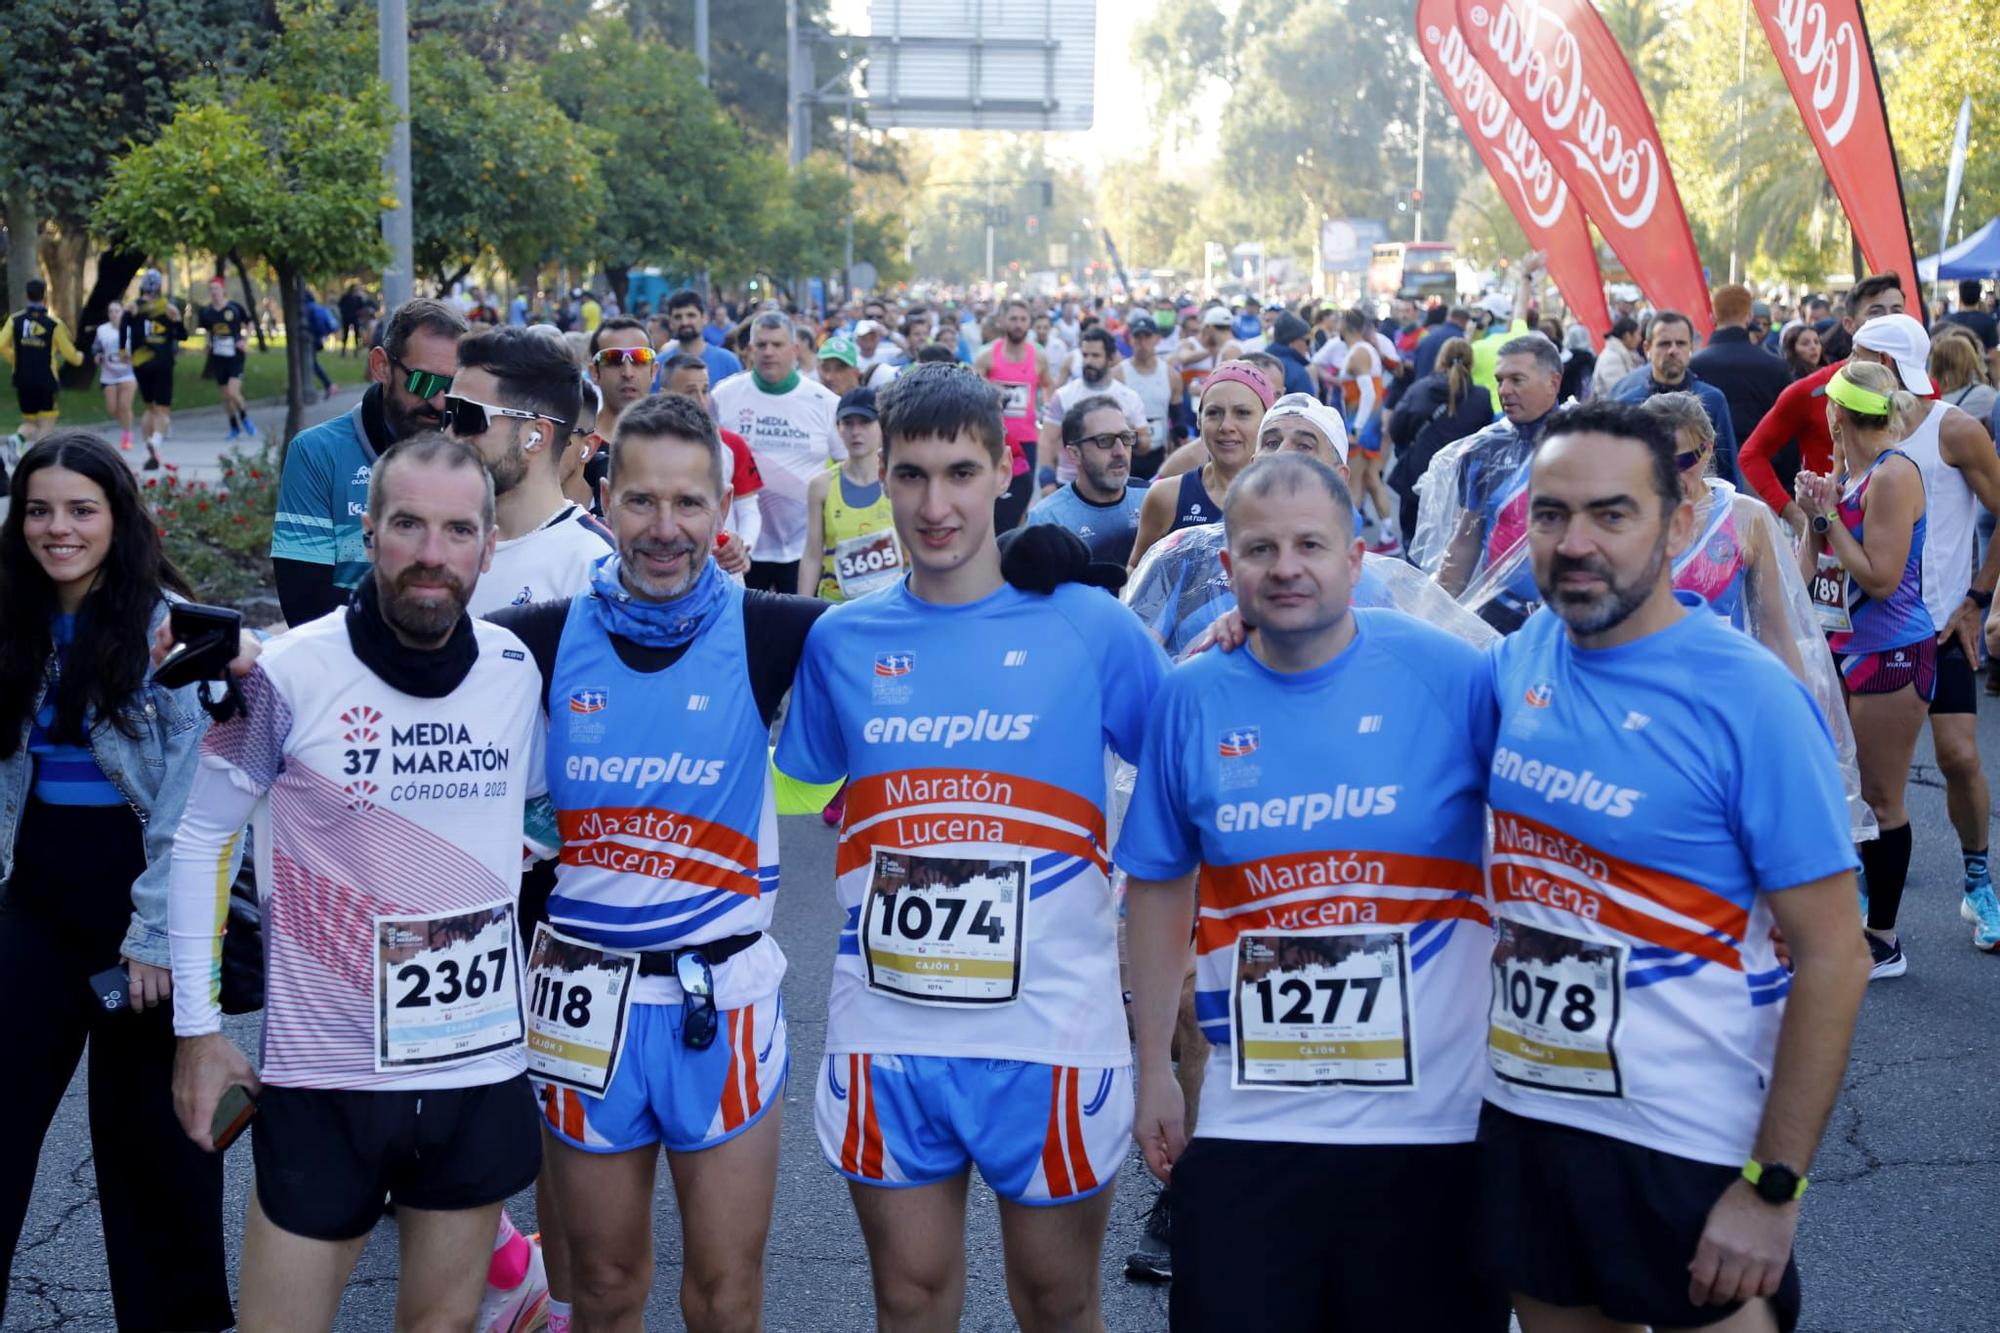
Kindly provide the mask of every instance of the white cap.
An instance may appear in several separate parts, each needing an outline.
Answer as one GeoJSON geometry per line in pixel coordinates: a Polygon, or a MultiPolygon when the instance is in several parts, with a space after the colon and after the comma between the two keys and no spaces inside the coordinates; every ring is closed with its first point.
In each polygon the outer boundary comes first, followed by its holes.
{"type": "Polygon", "coordinates": [[[1233,322],[1231,314],[1227,308],[1220,306],[1210,306],[1203,313],[1201,319],[1203,325],[1215,327],[1230,327],[1233,322]]]}
{"type": "Polygon", "coordinates": [[[1496,318],[1504,320],[1510,317],[1512,309],[1510,299],[1503,294],[1495,293],[1482,298],[1477,304],[1477,308],[1482,309],[1496,318]]]}
{"type": "Polygon", "coordinates": [[[1329,442],[1335,455],[1342,465],[1348,464],[1350,445],[1347,431],[1341,414],[1311,395],[1303,393],[1291,393],[1278,398],[1266,412],[1259,427],[1260,436],[1264,426],[1286,417],[1300,418],[1317,429],[1329,442]]]}
{"type": "Polygon", "coordinates": [[[1863,324],[1853,334],[1853,346],[1881,353],[1891,358],[1904,388],[1920,397],[1930,395],[1935,391],[1926,369],[1931,340],[1922,325],[1910,315],[1899,313],[1874,317],[1863,324]]]}
{"type": "Polygon", "coordinates": [[[857,324],[855,330],[855,338],[872,335],[879,336],[888,332],[885,326],[879,322],[871,319],[864,319],[857,324]]]}

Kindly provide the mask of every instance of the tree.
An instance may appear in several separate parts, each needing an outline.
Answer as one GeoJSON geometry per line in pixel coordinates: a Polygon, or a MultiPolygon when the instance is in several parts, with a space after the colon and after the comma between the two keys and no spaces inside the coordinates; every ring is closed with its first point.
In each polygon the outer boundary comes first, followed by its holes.
{"type": "Polygon", "coordinates": [[[180,107],[152,142],[133,147],[115,162],[93,217],[99,226],[118,232],[142,249],[163,252],[179,247],[256,256],[271,266],[277,278],[286,327],[289,405],[286,439],[301,428],[311,335],[304,314],[305,281],[376,264],[383,258],[378,212],[392,201],[382,167],[394,114],[383,84],[342,78],[343,56],[353,59],[355,37],[328,7],[308,3],[288,8],[268,74],[228,90],[209,88],[205,100],[180,107]]]}
{"type": "MultiPolygon", "coordinates": [[[[100,320],[110,297],[123,289],[143,263],[143,255],[118,245],[100,260],[97,288],[87,299],[82,291],[90,218],[112,160],[128,142],[144,142],[163,122],[186,80],[200,73],[217,73],[255,59],[256,35],[265,23],[265,6],[257,0],[39,0],[11,7],[0,29],[0,95],[0,192],[4,192],[15,253],[31,259],[44,217],[55,225],[42,240],[53,308],[74,327],[100,320]]],[[[9,270],[16,287],[34,275],[30,261],[9,270]]]]}
{"type": "Polygon", "coordinates": [[[580,31],[544,68],[541,86],[574,122],[597,133],[597,166],[603,182],[588,250],[601,261],[622,304],[628,268],[649,262],[681,274],[746,266],[754,257],[744,245],[764,197],[785,173],[784,161],[753,153],[740,130],[701,84],[696,59],[653,40],[635,40],[618,24],[600,23],[580,31]]]}
{"type": "Polygon", "coordinates": [[[440,291],[450,290],[483,256],[496,256],[512,275],[531,274],[551,255],[583,247],[591,236],[603,185],[596,158],[607,136],[577,125],[543,93],[537,76],[524,66],[508,65],[493,69],[455,50],[444,38],[432,37],[413,45],[411,53],[411,150],[413,179],[424,184],[416,194],[413,228],[416,268],[432,275],[440,291]]]}
{"type": "MultiPolygon", "coordinates": [[[[753,136],[781,150],[787,146],[786,4],[781,0],[741,0],[727,9],[727,20],[710,24],[710,89],[723,107],[753,136]]],[[[630,39],[673,47],[685,52],[693,52],[693,0],[622,0],[621,8],[630,39]]],[[[797,6],[801,29],[823,30],[827,27],[828,0],[800,0],[797,6]]],[[[814,146],[838,148],[828,117],[814,116],[814,146]]],[[[832,71],[823,69],[817,72],[822,80],[832,71]]]]}

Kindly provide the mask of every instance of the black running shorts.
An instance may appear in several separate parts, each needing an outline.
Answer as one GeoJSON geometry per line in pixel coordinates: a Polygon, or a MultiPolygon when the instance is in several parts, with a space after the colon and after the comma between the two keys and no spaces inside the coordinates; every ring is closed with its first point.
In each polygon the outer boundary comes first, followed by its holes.
{"type": "Polygon", "coordinates": [[[1239,1333],[1243,1330],[1314,1330],[1320,1333],[1377,1333],[1381,1330],[1449,1330],[1453,1333],[1506,1333],[1509,1310],[1503,1290],[1480,1276],[1474,1264],[1477,1218],[1475,1145],[1330,1145],[1258,1142],[1196,1137],[1175,1166],[1169,1198],[1173,1282],[1168,1306],[1174,1333],[1239,1333]]]}
{"type": "Polygon", "coordinates": [[[1937,651],[1935,687],[1929,708],[1930,715],[1976,714],[1979,691],[1975,675],[1975,666],[1966,656],[1958,641],[1954,638],[1942,645],[1937,651]]]}
{"type": "MultiPolygon", "coordinates": [[[[1689,1300],[1690,1265],[1714,1203],[1740,1174],[1740,1169],[1687,1159],[1571,1127],[1515,1115],[1490,1104],[1483,1108],[1479,1137],[1481,1219],[1480,1253],[1491,1275],[1508,1289],[1560,1307],[1595,1307],[1615,1321],[1660,1327],[1695,1328],[1719,1323],[1742,1307],[1738,1304],[1696,1306],[1689,1300]]],[[[1789,1263],[1773,1303],[1780,1329],[1788,1333],[1798,1325],[1802,1292],[1795,1262],[1789,1263]]]]}
{"type": "Polygon", "coordinates": [[[57,408],[58,384],[53,379],[27,378],[14,380],[14,385],[20,413],[25,419],[55,414],[57,408]]]}
{"type": "Polygon", "coordinates": [[[242,353],[228,357],[210,356],[206,368],[206,377],[218,384],[225,384],[231,380],[243,378],[247,358],[242,353]]]}
{"type": "Polygon", "coordinates": [[[540,1111],[524,1074],[499,1083],[465,1088],[415,1091],[363,1091],[265,1087],[251,1123],[258,1199],[267,1217],[285,1231],[317,1240],[342,1241],[365,1235],[381,1216],[385,1199],[416,1210],[459,1211],[498,1203],[534,1183],[541,1159],[540,1111]]]}
{"type": "Polygon", "coordinates": [[[143,364],[134,366],[133,371],[139,397],[147,406],[172,407],[174,388],[174,365],[171,359],[156,356],[143,364]]]}

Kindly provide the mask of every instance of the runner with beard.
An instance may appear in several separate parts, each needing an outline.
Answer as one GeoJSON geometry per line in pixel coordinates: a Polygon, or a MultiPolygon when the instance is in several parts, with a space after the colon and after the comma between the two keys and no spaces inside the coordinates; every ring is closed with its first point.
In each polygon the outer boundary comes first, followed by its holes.
{"type": "Polygon", "coordinates": [[[743,370],[743,364],[737,356],[706,336],[702,298],[692,289],[675,290],[667,299],[663,313],[670,342],[660,350],[661,372],[655,376],[655,392],[664,388],[664,363],[675,354],[700,357],[708,367],[710,384],[717,384],[743,370]]]}
{"type": "Polygon", "coordinates": [[[457,343],[468,327],[460,314],[447,303],[421,298],[405,303],[387,318],[381,345],[368,352],[369,387],[352,410],[300,432],[288,445],[280,478],[270,551],[281,608],[288,623],[303,624],[341,606],[370,569],[362,532],[372,465],[392,444],[440,424],[444,398],[457,370],[457,343]]]}
{"type": "MultiPolygon", "coordinates": [[[[346,1283],[388,1197],[401,1227],[398,1321],[415,1328],[471,1327],[493,1262],[502,1201],[533,1182],[540,1159],[533,1096],[524,1077],[524,1022],[516,916],[526,804],[545,789],[535,671],[515,636],[465,613],[495,540],[492,485],[475,452],[432,432],[374,457],[363,530],[374,564],[351,604],[274,640],[241,681],[246,708],[211,729],[176,838],[168,902],[178,1051],[173,1090],[183,1128],[207,1149],[217,1108],[232,1085],[253,1092],[255,1185],[243,1242],[239,1328],[253,1330],[331,1329],[346,1283]],[[260,1060],[255,1070],[222,1030],[218,999],[230,864],[254,805],[270,794],[269,840],[259,838],[267,989],[260,1060]]],[[[541,1288],[525,1280],[532,1247],[505,1227],[526,1300],[535,1303],[541,1288]]]]}
{"type": "Polygon", "coordinates": [[[1132,552],[1130,566],[1135,568],[1149,547],[1161,537],[1178,528],[1220,521],[1221,507],[1217,499],[1254,455],[1262,419],[1274,400],[1273,386],[1262,371],[1238,361],[1212,370],[1204,384],[1197,416],[1204,462],[1171,481],[1163,477],[1148,490],[1132,552]]]}
{"type": "Polygon", "coordinates": [[[1061,424],[1070,410],[1087,397],[1109,396],[1118,404],[1131,428],[1145,438],[1148,427],[1146,402],[1124,381],[1115,336],[1098,324],[1082,332],[1079,339],[1080,373],[1063,383],[1046,401],[1039,450],[1042,494],[1076,477],[1077,463],[1064,448],[1061,424]]]}
{"type": "Polygon", "coordinates": [[[1030,310],[1026,301],[1015,299],[1006,303],[1000,327],[1002,336],[985,346],[973,361],[974,371],[1000,390],[1007,443],[1012,457],[1013,481],[995,505],[996,530],[1006,532],[1018,526],[1036,492],[1038,400],[1042,394],[1053,391],[1059,379],[1040,348],[1029,340],[1030,310]]]}
{"type": "MultiPolygon", "coordinates": [[[[1128,410],[1107,394],[1085,397],[1069,407],[1059,428],[1061,449],[1074,475],[1030,510],[1027,525],[1056,524],[1076,534],[1090,548],[1092,559],[1124,566],[1128,561],[1146,491],[1145,483],[1131,481],[1131,456],[1145,427],[1132,424],[1128,410]]],[[[1087,368],[1090,344],[1085,342],[1087,368]]]]}
{"type": "MultiPolygon", "coordinates": [[[[744,437],[729,429],[718,427],[718,434],[729,454],[732,502],[716,540],[716,557],[724,572],[742,581],[750,568],[751,556],[761,530],[761,512],[755,498],[764,485],[750,448],[744,437]]],[[[707,368],[692,356],[674,356],[665,368],[664,391],[693,399],[715,418],[707,368]]],[[[609,460],[608,451],[598,457],[603,466],[594,489],[601,498],[609,460]]]]}

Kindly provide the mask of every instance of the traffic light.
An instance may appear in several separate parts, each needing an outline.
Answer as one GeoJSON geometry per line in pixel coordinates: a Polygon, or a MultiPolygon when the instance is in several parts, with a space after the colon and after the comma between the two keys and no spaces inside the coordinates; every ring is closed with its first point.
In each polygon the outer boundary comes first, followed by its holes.
{"type": "Polygon", "coordinates": [[[1412,203],[1419,204],[1423,203],[1424,193],[1421,188],[1413,188],[1410,192],[1410,198],[1412,203]]]}
{"type": "Polygon", "coordinates": [[[1045,209],[1051,208],[1053,204],[1053,183],[1047,180],[1040,182],[1041,205],[1045,209]]]}
{"type": "Polygon", "coordinates": [[[1025,218],[1025,230],[1028,235],[1033,236],[1039,232],[1039,216],[1035,214],[1028,214],[1025,218]]]}

